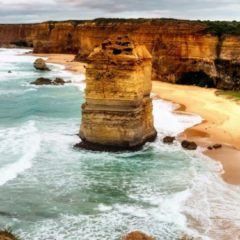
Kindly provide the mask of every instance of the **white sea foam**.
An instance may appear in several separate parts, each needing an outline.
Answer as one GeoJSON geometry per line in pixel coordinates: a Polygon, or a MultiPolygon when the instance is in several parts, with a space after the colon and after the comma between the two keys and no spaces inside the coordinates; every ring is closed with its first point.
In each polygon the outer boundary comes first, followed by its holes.
{"type": "Polygon", "coordinates": [[[153,106],[154,124],[159,134],[163,134],[167,135],[167,134],[176,136],[178,134],[182,132],[186,129],[195,125],[202,122],[202,118],[199,116],[192,114],[182,114],[174,113],[173,111],[178,108],[178,105],[173,103],[162,100],[154,100],[153,102],[153,106]]]}
{"type": "Polygon", "coordinates": [[[109,206],[103,204],[99,204],[97,209],[101,212],[111,211],[113,209],[111,208],[113,207],[109,206]]]}
{"type": "Polygon", "coordinates": [[[191,218],[190,223],[193,227],[197,226],[197,230],[201,233],[213,239],[225,239],[238,240],[240,235],[240,204],[239,206],[240,198],[240,188],[237,186],[232,186],[224,182],[220,176],[223,167],[218,163],[202,155],[194,159],[196,169],[200,164],[196,161],[202,161],[202,163],[208,171],[196,174],[192,181],[190,189],[190,194],[182,206],[182,212],[191,218]]]}
{"type": "Polygon", "coordinates": [[[33,158],[35,157],[40,148],[41,139],[39,135],[38,131],[33,120],[27,123],[27,124],[20,128],[13,128],[1,130],[0,131],[1,146],[0,150],[1,158],[7,155],[12,155],[16,158],[14,162],[6,163],[0,167],[0,186],[5,184],[9,181],[14,179],[20,174],[31,167],[33,158]]]}
{"type": "Polygon", "coordinates": [[[4,64],[15,63],[16,61],[16,55],[17,57],[17,62],[20,63],[20,62],[23,63],[33,62],[37,57],[29,55],[23,55],[29,52],[29,49],[4,49],[2,48],[0,52],[0,64],[4,64]]]}
{"type": "MultiPolygon", "coordinates": [[[[223,181],[220,175],[223,171],[222,165],[203,155],[201,147],[195,152],[184,151],[192,162],[192,166],[189,170],[192,177],[192,183],[189,189],[170,198],[165,201],[161,198],[149,197],[148,201],[154,204],[159,204],[161,212],[167,211],[162,215],[165,222],[169,217],[170,221],[175,220],[178,225],[179,223],[184,231],[197,236],[199,233],[203,239],[225,239],[238,240],[240,235],[240,204],[240,188],[235,186],[230,186],[223,181]],[[187,218],[184,218],[184,215],[190,217],[190,228],[187,227],[187,218]],[[201,172],[200,168],[204,168],[201,172]],[[197,229],[193,229],[197,225],[197,229]]],[[[171,135],[175,136],[186,129],[202,122],[202,117],[191,114],[179,114],[172,112],[179,106],[163,100],[156,100],[153,102],[154,122],[159,135],[158,141],[154,143],[154,147],[170,151],[175,151],[182,148],[176,143],[170,146],[162,144],[160,137],[171,135]]]]}
{"type": "MultiPolygon", "coordinates": [[[[57,219],[51,220],[46,220],[36,223],[29,233],[23,233],[19,234],[27,240],[57,239],[60,240],[64,239],[73,240],[98,240],[107,239],[111,240],[120,239],[125,233],[138,230],[145,232],[154,236],[159,240],[169,240],[176,239],[181,233],[183,231],[190,233],[194,236],[200,236],[196,233],[185,229],[185,218],[174,211],[170,210],[174,205],[174,201],[169,200],[163,208],[161,209],[155,207],[149,208],[145,208],[134,205],[130,206],[126,204],[116,204],[110,211],[105,210],[94,216],[88,215],[79,215],[75,216],[63,215],[57,219]],[[179,229],[179,222],[183,222],[182,227],[179,229]]],[[[203,237],[202,240],[207,240],[207,237],[203,237]]],[[[179,202],[179,198],[175,201],[179,202]]]]}

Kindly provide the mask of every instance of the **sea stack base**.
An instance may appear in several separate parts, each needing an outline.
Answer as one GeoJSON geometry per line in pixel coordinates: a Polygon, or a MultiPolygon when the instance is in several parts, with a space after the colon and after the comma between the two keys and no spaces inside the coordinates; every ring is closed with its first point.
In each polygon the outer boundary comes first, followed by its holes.
{"type": "Polygon", "coordinates": [[[145,139],[145,141],[140,144],[134,146],[124,145],[118,145],[120,146],[112,145],[104,145],[96,143],[92,143],[87,141],[83,141],[83,140],[77,144],[74,145],[74,148],[78,150],[86,150],[100,152],[128,152],[133,152],[138,151],[142,149],[146,142],[154,142],[157,136],[157,132],[154,133],[156,134],[151,135],[149,138],[145,139]]]}

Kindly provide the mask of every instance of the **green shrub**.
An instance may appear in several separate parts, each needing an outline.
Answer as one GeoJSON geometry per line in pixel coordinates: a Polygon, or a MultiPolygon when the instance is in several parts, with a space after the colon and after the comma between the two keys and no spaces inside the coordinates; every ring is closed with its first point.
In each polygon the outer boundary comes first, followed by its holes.
{"type": "Polygon", "coordinates": [[[240,91],[218,91],[217,90],[216,95],[221,95],[226,96],[236,99],[238,99],[239,101],[240,97],[240,91]]]}
{"type": "Polygon", "coordinates": [[[205,23],[207,24],[206,33],[210,33],[219,37],[220,37],[224,35],[231,35],[240,36],[240,22],[235,21],[229,22],[231,21],[206,21],[205,23]]]}

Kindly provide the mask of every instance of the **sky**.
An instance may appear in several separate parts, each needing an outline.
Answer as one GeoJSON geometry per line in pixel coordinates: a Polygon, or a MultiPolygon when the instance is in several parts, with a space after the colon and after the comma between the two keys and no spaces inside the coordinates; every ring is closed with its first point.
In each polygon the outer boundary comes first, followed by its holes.
{"type": "Polygon", "coordinates": [[[39,0],[0,0],[0,23],[19,23],[40,22],[50,20],[67,20],[72,19],[76,20],[87,19],[92,19],[101,17],[108,18],[170,18],[204,20],[240,20],[240,0],[39,0]]]}

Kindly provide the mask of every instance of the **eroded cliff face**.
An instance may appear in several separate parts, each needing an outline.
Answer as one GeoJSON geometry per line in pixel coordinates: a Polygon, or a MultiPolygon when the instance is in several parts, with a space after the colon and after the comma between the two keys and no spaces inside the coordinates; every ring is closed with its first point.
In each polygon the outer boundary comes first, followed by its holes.
{"type": "Polygon", "coordinates": [[[88,58],[88,65],[86,71],[86,88],[85,93],[86,97],[86,101],[82,108],[82,120],[80,132],[80,136],[83,142],[81,146],[93,149],[97,147],[95,146],[119,150],[132,149],[142,145],[147,141],[156,138],[156,132],[153,125],[152,104],[150,96],[152,86],[151,83],[151,71],[152,69],[151,56],[147,49],[142,45],[138,45],[130,41],[128,37],[119,37],[114,40],[108,40],[104,42],[91,53],[88,58]]]}
{"type": "Polygon", "coordinates": [[[208,27],[207,23],[195,21],[165,20],[108,20],[81,21],[51,22],[31,25],[0,25],[0,45],[22,40],[34,45],[34,52],[38,53],[42,52],[47,53],[78,53],[76,60],[85,61],[90,52],[105,39],[127,34],[132,39],[137,42],[146,46],[152,56],[153,70],[152,75],[152,79],[170,82],[176,82],[184,74],[188,72],[197,72],[202,71],[214,79],[216,87],[230,89],[239,89],[239,85],[240,79],[239,75],[240,59],[240,37],[228,35],[219,37],[219,36],[211,34],[207,31],[208,27]]]}

